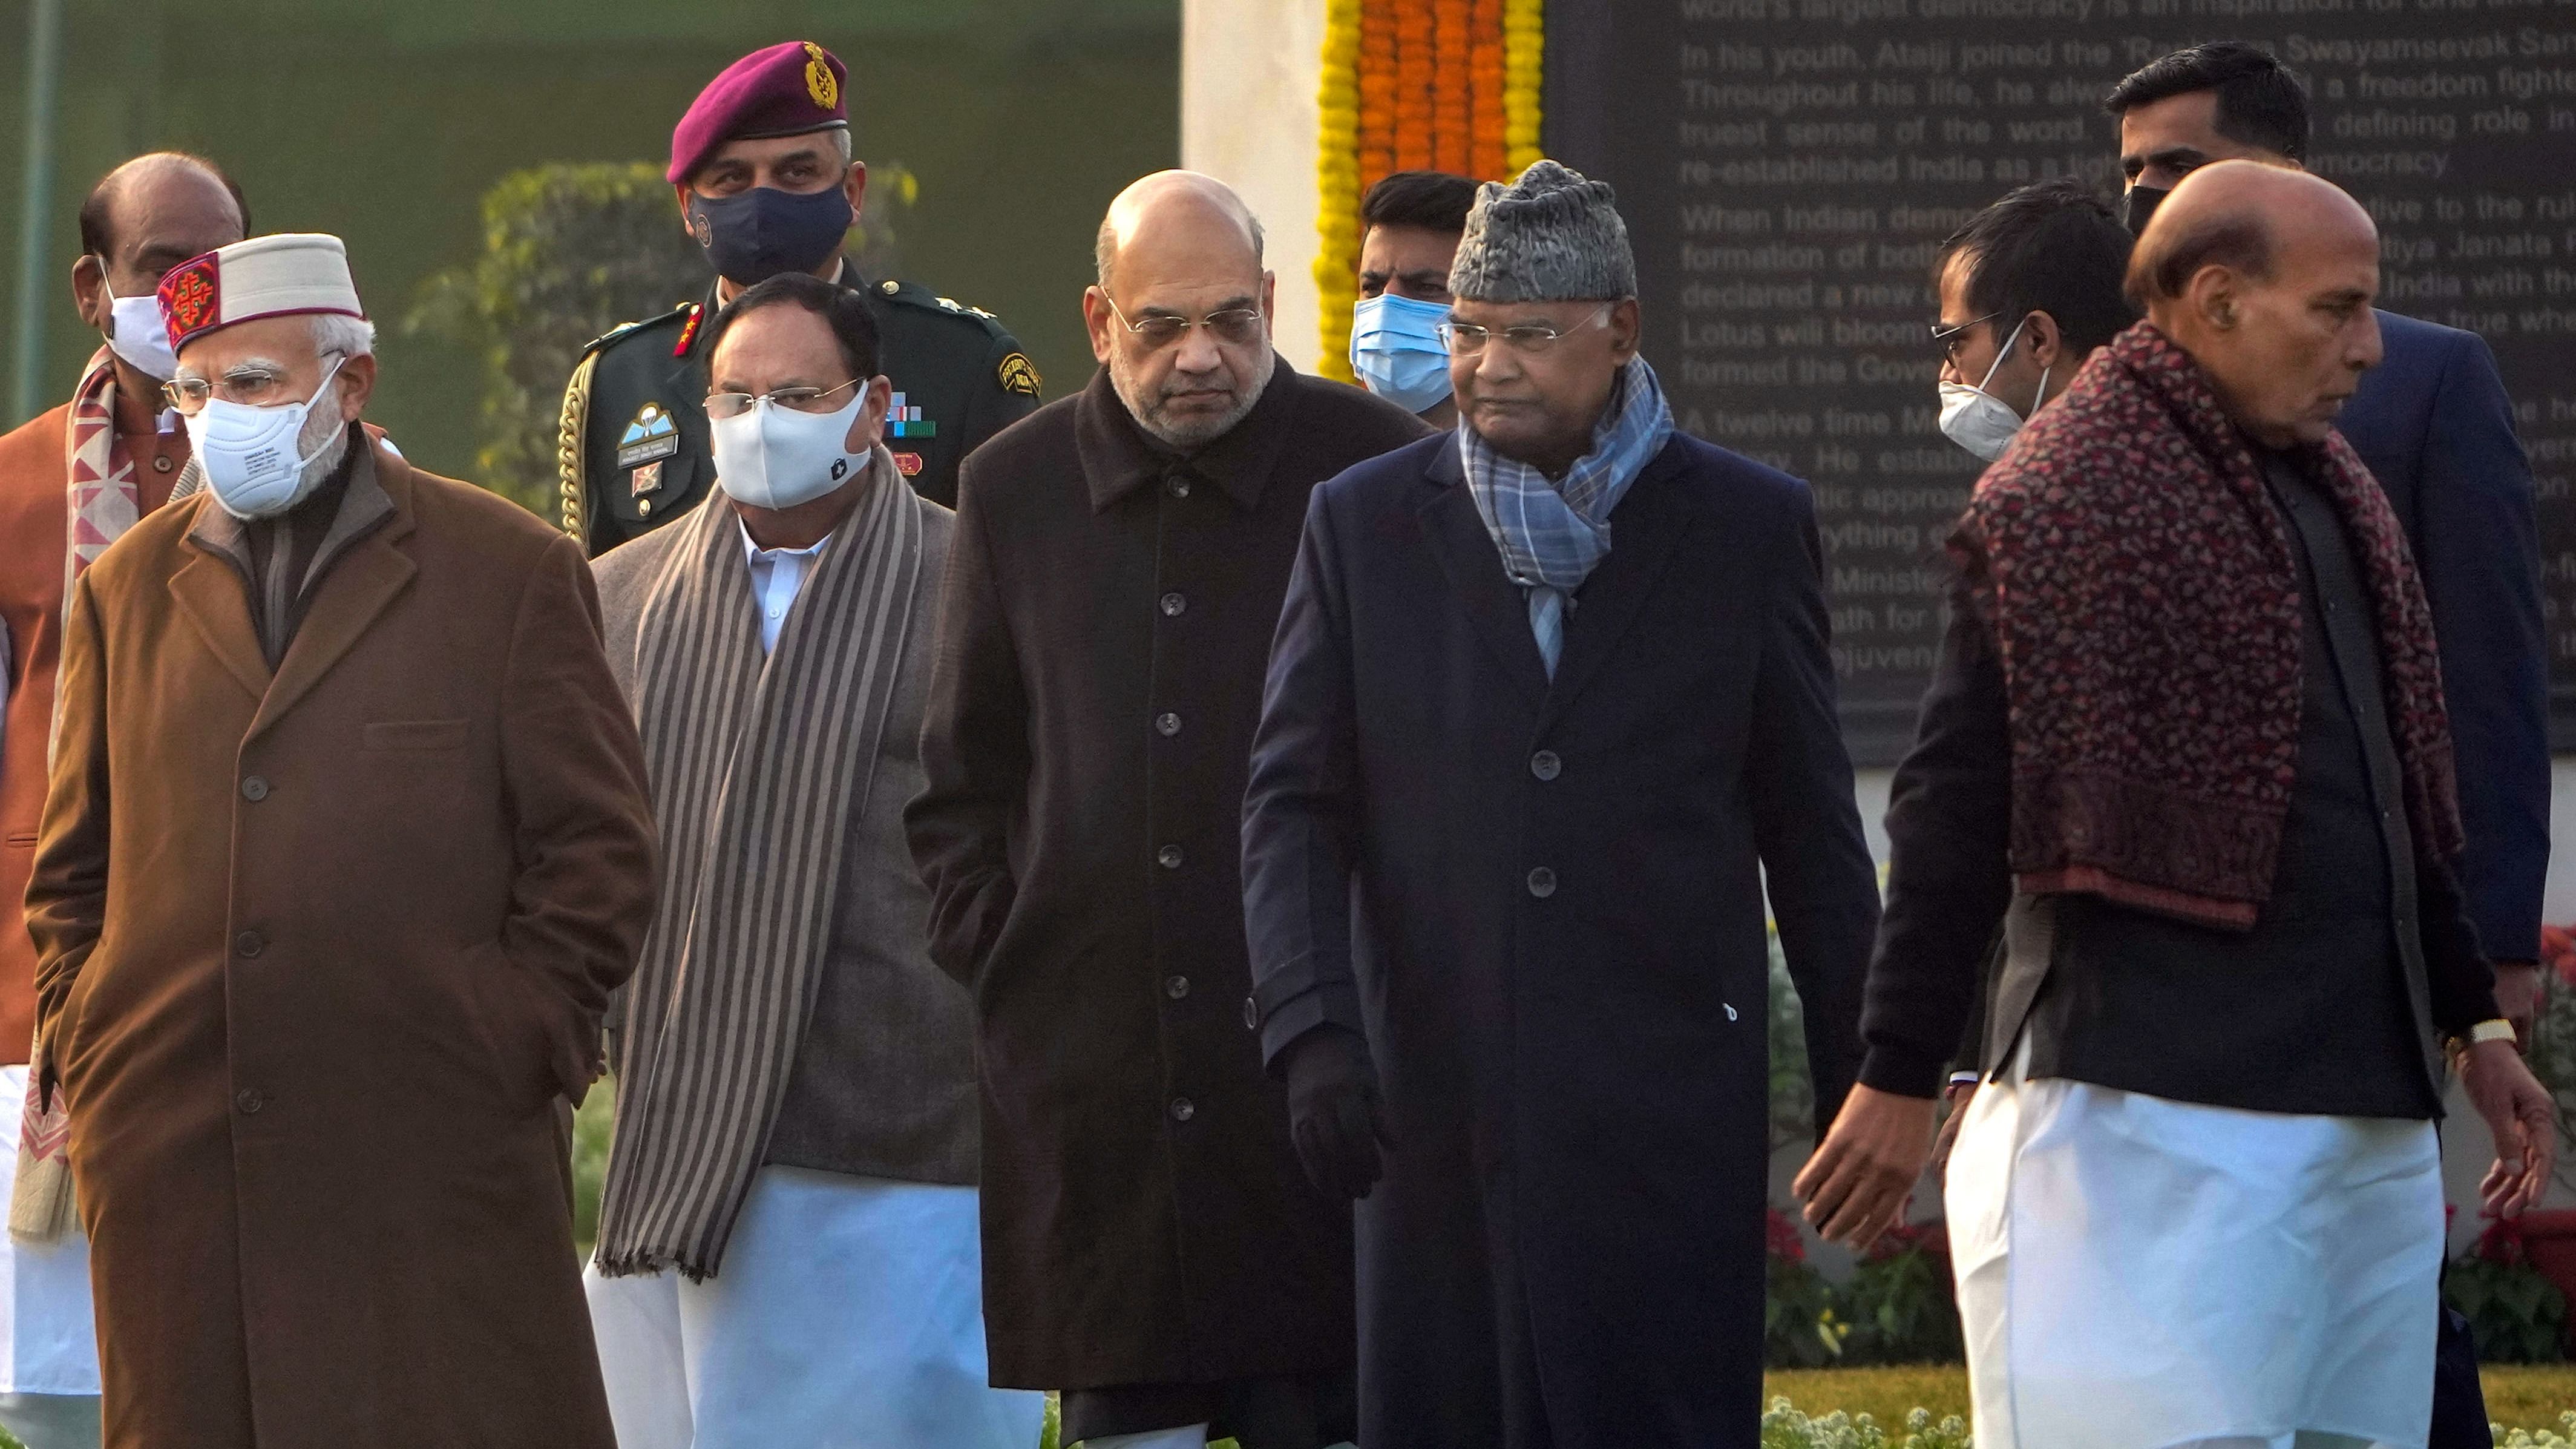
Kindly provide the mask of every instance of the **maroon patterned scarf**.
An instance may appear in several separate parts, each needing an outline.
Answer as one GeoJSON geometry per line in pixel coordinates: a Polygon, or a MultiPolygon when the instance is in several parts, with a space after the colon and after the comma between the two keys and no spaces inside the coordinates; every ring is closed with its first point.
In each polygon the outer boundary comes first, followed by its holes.
{"type": "MultiPolygon", "coordinates": [[[[2038,414],[1981,482],[1949,544],[1999,645],[2008,698],[2013,778],[2009,859],[2028,893],[2082,892],[2214,927],[2249,930],[2270,894],[2299,759],[2302,607],[2290,536],[2266,493],[2258,462],[2198,365],[2153,326],[2141,321],[2095,355],[2060,400],[2038,414]]],[[[2419,847],[2448,859],[2463,845],[2450,735],[2428,605],[2404,536],[2380,488],[2339,433],[2302,457],[2342,516],[2361,564],[2379,638],[2407,808],[2419,847]]]]}

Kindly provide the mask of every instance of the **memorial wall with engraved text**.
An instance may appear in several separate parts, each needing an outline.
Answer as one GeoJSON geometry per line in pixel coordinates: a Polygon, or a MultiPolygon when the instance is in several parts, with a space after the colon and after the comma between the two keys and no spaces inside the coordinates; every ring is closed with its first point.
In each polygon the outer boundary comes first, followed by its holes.
{"type": "Polygon", "coordinates": [[[1808,479],[1815,491],[1848,735],[1863,763],[1890,763],[1904,745],[1937,648],[1947,564],[1940,545],[1981,465],[1939,434],[1929,263],[1942,237],[2014,185],[2073,173],[2117,193],[2117,125],[2100,107],[2112,84],[2142,63],[2191,43],[2232,37],[2268,46],[2309,86],[2315,114],[2308,166],[2352,191],[2380,222],[2385,308],[2480,333],[2498,356],[2537,481],[2558,744],[2576,748],[2576,0],[1561,0],[1550,8],[1548,147],[1616,185],[1635,238],[1647,317],[1647,346],[1684,428],[1808,479]]]}

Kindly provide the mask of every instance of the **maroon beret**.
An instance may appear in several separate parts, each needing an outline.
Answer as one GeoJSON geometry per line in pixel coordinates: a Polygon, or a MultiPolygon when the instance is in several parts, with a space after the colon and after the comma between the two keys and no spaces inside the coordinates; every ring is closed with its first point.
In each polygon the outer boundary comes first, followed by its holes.
{"type": "Polygon", "coordinates": [[[674,129],[668,181],[681,185],[723,143],[736,139],[794,135],[847,125],[846,68],[832,53],[810,41],[784,43],[749,54],[729,66],[705,87],[674,129]]]}

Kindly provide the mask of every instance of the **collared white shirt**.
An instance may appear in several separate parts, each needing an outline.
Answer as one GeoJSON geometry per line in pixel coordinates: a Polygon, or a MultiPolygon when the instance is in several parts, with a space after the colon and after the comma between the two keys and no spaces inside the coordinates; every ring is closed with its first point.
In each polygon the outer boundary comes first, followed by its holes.
{"type": "Polygon", "coordinates": [[[742,533],[755,605],[758,610],[761,636],[765,652],[774,652],[784,621],[805,581],[814,569],[820,553],[830,542],[830,535],[803,549],[761,549],[744,528],[742,533]]]}

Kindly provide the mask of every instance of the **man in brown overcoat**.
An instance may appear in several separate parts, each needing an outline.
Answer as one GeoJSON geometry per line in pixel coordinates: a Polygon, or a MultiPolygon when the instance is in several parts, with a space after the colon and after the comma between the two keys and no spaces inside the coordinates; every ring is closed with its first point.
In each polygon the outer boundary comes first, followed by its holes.
{"type": "Polygon", "coordinates": [[[74,1180],[92,1251],[110,1449],[609,1449],[613,1441],[574,1257],[560,1118],[596,1072],[605,996],[630,971],[653,905],[655,857],[637,737],[602,654],[595,597],[577,545],[499,498],[414,469],[357,424],[375,378],[370,336],[337,238],[271,235],[231,245],[177,267],[161,284],[179,369],[171,389],[194,448],[173,504],[149,516],[79,578],[67,616],[57,758],[28,900],[46,1073],[70,1102],[74,1180]]]}
{"type": "Polygon", "coordinates": [[[1288,1140],[1286,1104],[1243,1020],[1249,983],[1237,836],[1265,663],[1312,487],[1348,466],[1426,435],[1397,405],[1296,373],[1272,351],[1259,228],[1236,195],[1206,176],[1171,171],[1140,180],[1111,205],[1084,310],[1102,367],[1085,390],[1009,428],[966,459],[921,749],[928,787],[909,812],[912,846],[931,891],[931,955],[976,991],[982,1092],[986,1319],[996,1384],[1064,1390],[1064,1438],[1102,1449],[1168,1449],[1232,1433],[1248,1449],[1312,1449],[1350,1436],[1354,1353],[1350,1208],[1311,1186],[1288,1140]]]}

